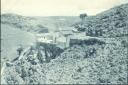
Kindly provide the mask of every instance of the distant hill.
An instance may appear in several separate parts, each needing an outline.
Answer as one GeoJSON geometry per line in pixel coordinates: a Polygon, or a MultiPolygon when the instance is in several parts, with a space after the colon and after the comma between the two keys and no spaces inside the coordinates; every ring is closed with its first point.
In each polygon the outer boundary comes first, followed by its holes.
{"type": "Polygon", "coordinates": [[[12,26],[16,27],[15,28],[30,32],[37,32],[42,29],[49,29],[47,27],[41,26],[39,28],[39,25],[43,25],[41,23],[38,25],[39,24],[34,22],[36,22],[36,19],[35,18],[23,16],[15,14],[2,14],[1,17],[1,22],[2,24],[6,24],[12,26]]]}
{"type": "Polygon", "coordinates": [[[3,24],[7,24],[15,27],[19,29],[25,30],[31,32],[37,32],[42,29],[48,29],[50,31],[58,30],[60,27],[63,28],[69,27],[70,26],[75,23],[79,21],[79,17],[75,16],[50,16],[44,17],[46,16],[42,17],[39,16],[35,17],[37,16],[26,17],[28,16],[23,16],[15,14],[8,13],[10,14],[2,14],[1,17],[1,23],[3,24]]]}

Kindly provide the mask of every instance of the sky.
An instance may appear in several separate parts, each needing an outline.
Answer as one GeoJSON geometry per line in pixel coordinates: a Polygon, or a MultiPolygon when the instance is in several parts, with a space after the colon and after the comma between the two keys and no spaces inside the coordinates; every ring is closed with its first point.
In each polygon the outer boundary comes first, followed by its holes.
{"type": "Polygon", "coordinates": [[[27,16],[77,16],[81,13],[87,13],[89,15],[95,15],[99,13],[109,9],[115,6],[117,6],[124,3],[128,3],[128,0],[1,0],[1,13],[13,13],[22,15],[27,16]]]}

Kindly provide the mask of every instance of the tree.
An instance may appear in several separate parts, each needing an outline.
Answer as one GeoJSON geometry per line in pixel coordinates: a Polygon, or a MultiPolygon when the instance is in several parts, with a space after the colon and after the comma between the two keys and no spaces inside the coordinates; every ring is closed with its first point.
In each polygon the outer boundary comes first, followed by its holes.
{"type": "Polygon", "coordinates": [[[85,19],[85,18],[87,15],[85,12],[84,14],[80,14],[80,18],[82,21],[82,23],[85,19]]]}

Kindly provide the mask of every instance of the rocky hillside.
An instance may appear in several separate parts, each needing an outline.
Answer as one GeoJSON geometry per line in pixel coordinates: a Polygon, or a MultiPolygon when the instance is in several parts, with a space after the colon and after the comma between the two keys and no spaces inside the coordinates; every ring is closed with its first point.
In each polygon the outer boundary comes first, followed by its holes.
{"type": "Polygon", "coordinates": [[[80,31],[83,31],[87,32],[87,35],[101,38],[103,43],[101,44],[100,45],[99,41],[95,43],[95,41],[92,42],[91,40],[85,41],[87,42],[91,42],[94,44],[81,43],[83,44],[76,45],[72,45],[74,46],[68,48],[58,56],[57,57],[52,59],[49,63],[39,63],[40,59],[40,58],[32,56],[30,58],[37,64],[34,64],[28,60],[29,55],[23,58],[12,63],[9,62],[4,64],[6,69],[3,71],[2,76],[2,83],[9,84],[127,84],[127,71],[128,73],[127,64],[128,63],[127,56],[128,41],[127,38],[127,29],[128,31],[127,22],[128,22],[126,13],[127,11],[128,4],[125,4],[111,9],[103,13],[96,15],[98,16],[87,17],[84,23],[79,23],[74,26],[80,31]]]}
{"type": "Polygon", "coordinates": [[[111,41],[109,44],[97,45],[99,44],[92,45],[88,45],[88,46],[84,44],[80,46],[74,46],[68,49],[55,59],[52,60],[48,63],[40,63],[41,59],[41,56],[40,59],[38,55],[38,57],[30,56],[29,55],[13,63],[6,63],[6,68],[4,71],[2,79],[2,83],[12,84],[16,83],[14,84],[126,84],[127,82],[127,48],[122,44],[118,41],[114,40],[113,43],[111,41]],[[114,42],[118,42],[119,43],[114,43],[114,42]]]}
{"type": "Polygon", "coordinates": [[[128,35],[128,15],[127,17],[128,11],[128,4],[123,4],[123,5],[115,7],[116,8],[111,8],[111,9],[100,14],[98,14],[95,16],[91,17],[87,17],[84,22],[81,23],[81,22],[74,25],[77,30],[80,31],[84,31],[86,32],[88,36],[95,36],[100,37],[98,36],[107,37],[116,37],[128,35]]]}

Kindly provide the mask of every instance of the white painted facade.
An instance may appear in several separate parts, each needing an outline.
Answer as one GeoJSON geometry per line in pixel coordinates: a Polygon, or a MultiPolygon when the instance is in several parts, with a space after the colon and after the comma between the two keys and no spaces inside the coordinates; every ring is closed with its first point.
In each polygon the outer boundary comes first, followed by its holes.
{"type": "Polygon", "coordinates": [[[38,42],[49,43],[53,43],[53,36],[49,33],[45,33],[41,34],[36,34],[37,43],[38,42]]]}
{"type": "Polygon", "coordinates": [[[37,42],[48,43],[55,44],[59,46],[62,46],[64,48],[69,47],[70,39],[79,39],[83,40],[87,38],[84,36],[86,36],[85,32],[75,33],[74,33],[70,31],[66,31],[68,30],[64,31],[66,30],[62,31],[52,32],[49,33],[37,34],[36,35],[37,42]],[[67,35],[69,36],[64,36],[67,35]]]}

